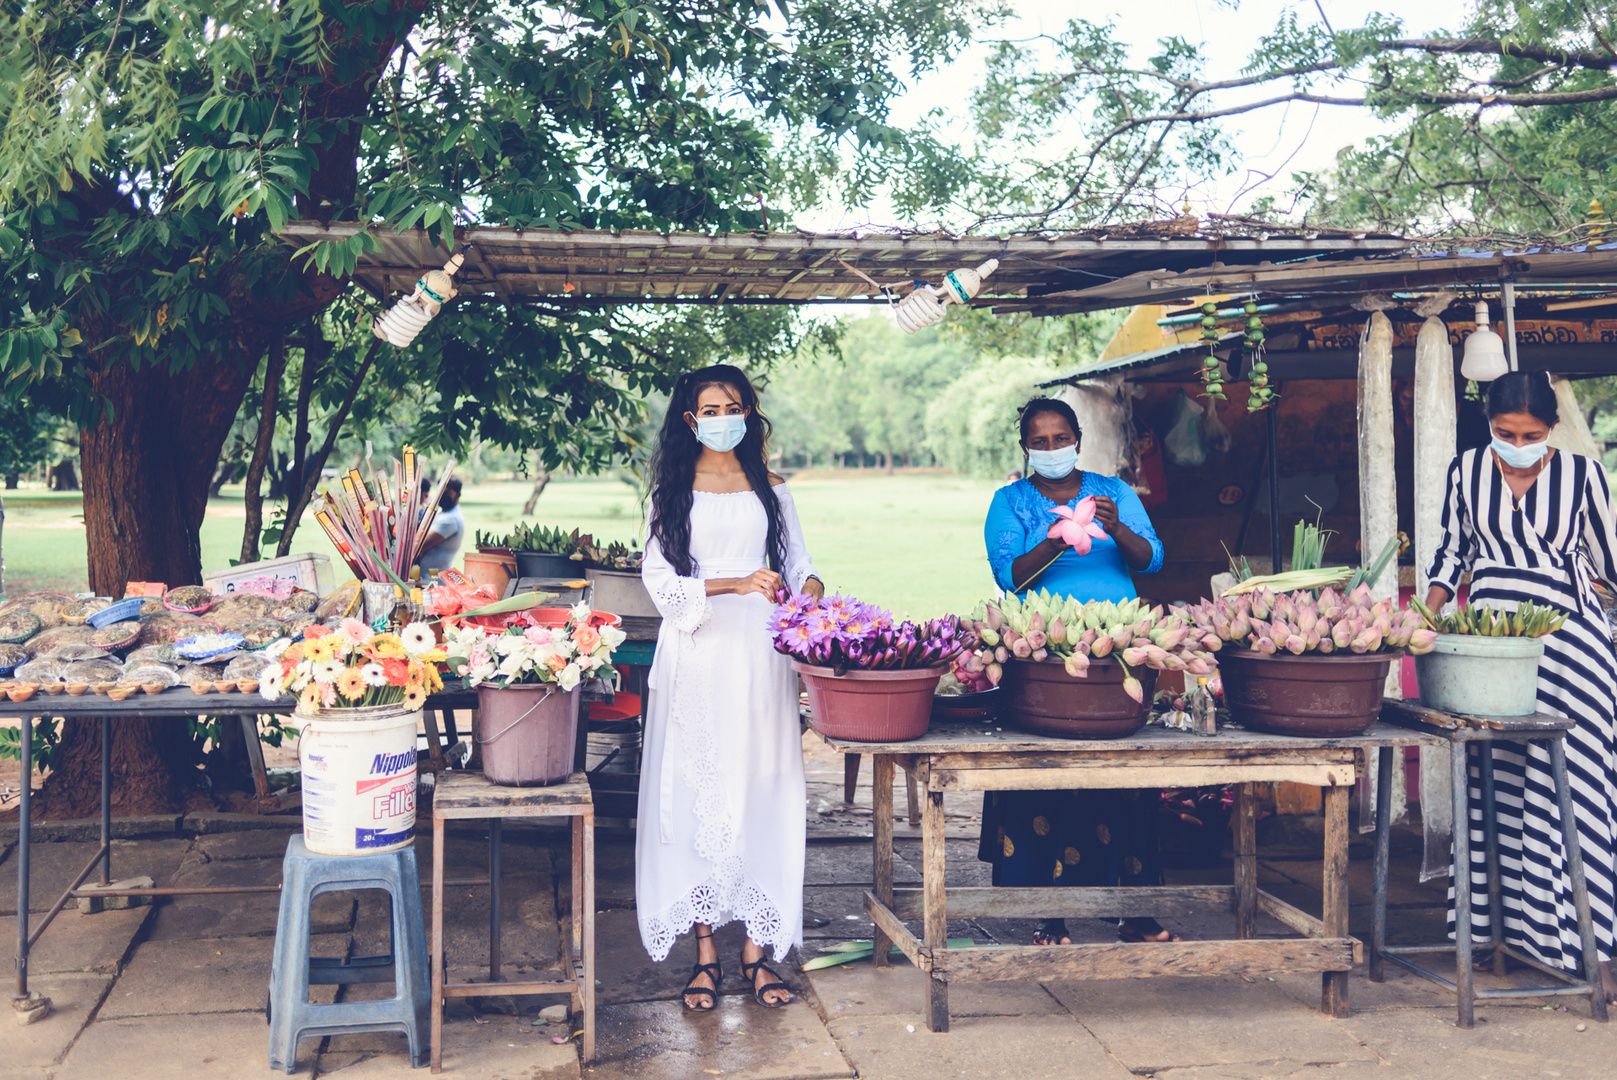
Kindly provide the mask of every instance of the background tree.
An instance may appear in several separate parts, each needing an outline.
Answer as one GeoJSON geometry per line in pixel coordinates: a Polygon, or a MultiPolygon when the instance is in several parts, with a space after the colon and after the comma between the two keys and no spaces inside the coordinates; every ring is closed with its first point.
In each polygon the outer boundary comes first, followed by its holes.
{"type": "Polygon", "coordinates": [[[60,423],[59,419],[33,405],[24,397],[0,393],[0,473],[7,491],[15,489],[22,475],[52,459],[54,455],[53,438],[60,423]]]}
{"type": "MultiPolygon", "coordinates": [[[[747,0],[572,0],[556,5],[435,0],[159,0],[114,4],[25,0],[0,13],[0,367],[81,428],[90,587],[117,596],[130,578],[182,583],[200,580],[198,532],[221,450],[262,362],[287,329],[318,322],[342,295],[358,255],[375,247],[368,232],[298,253],[273,235],[291,217],[425,227],[435,234],[478,221],[525,227],[761,228],[770,225],[771,139],[782,134],[839,149],[813,164],[827,175],[851,152],[903,143],[884,111],[904,71],[927,67],[962,44],[981,8],[972,0],[883,0],[858,6],[821,2],[772,8],[747,0]]],[[[529,446],[557,460],[603,461],[626,427],[613,405],[670,381],[677,366],[614,336],[631,314],[567,314],[467,303],[454,305],[414,351],[370,363],[414,362],[440,382],[421,423],[424,437],[462,442],[478,431],[498,445],[529,446]],[[520,367],[504,345],[525,345],[520,367]],[[531,424],[516,410],[542,406],[531,424]]],[[[176,804],[185,762],[158,751],[180,741],[120,724],[118,757],[142,761],[152,774],[118,787],[126,811],[176,804]]],[[[89,811],[88,733],[69,724],[49,812],[89,811]]],[[[352,330],[328,334],[329,319],[305,345],[341,374],[371,376],[352,330]]]]}

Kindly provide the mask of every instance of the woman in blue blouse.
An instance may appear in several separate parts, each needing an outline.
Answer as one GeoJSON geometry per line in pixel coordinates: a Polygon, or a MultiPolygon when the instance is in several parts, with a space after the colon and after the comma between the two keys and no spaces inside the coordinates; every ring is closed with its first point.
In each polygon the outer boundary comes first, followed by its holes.
{"type": "MultiPolygon", "coordinates": [[[[1130,571],[1152,574],[1162,567],[1163,548],[1137,495],[1124,481],[1081,471],[1076,465],[1081,432],[1072,407],[1056,399],[1034,398],[1020,410],[1021,442],[1029,466],[1027,476],[996,491],[985,524],[985,545],[996,581],[1003,590],[1023,594],[1032,587],[1086,601],[1136,598],[1130,571]],[[1056,519],[1050,509],[1093,495],[1097,501],[1095,519],[1107,535],[1093,540],[1090,552],[1081,556],[1048,532],[1056,519]]],[[[993,884],[1001,886],[1102,886],[1162,884],[1157,828],[1157,791],[1091,791],[990,793],[985,803],[979,858],[993,864],[993,884]]],[[[1118,934],[1125,941],[1172,940],[1155,919],[1123,919],[1118,934]]],[[[1034,933],[1039,944],[1071,944],[1063,919],[1045,919],[1034,933]]]]}

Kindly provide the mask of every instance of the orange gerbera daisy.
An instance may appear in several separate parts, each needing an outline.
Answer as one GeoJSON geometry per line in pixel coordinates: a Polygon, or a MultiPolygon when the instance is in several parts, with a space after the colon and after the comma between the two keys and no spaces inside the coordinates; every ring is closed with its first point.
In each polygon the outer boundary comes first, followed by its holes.
{"type": "Polygon", "coordinates": [[[346,667],[338,677],[336,681],[337,691],[347,700],[356,701],[363,697],[366,692],[366,685],[359,668],[355,667],[346,667]]]}
{"type": "Polygon", "coordinates": [[[412,685],[406,688],[403,697],[403,704],[408,709],[413,710],[423,708],[427,695],[425,689],[419,686],[412,685]]]}

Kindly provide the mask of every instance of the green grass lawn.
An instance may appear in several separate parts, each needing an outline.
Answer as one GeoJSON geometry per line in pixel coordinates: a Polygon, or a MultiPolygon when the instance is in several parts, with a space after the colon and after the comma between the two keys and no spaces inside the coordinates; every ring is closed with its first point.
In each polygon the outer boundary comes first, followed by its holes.
{"type": "MultiPolygon", "coordinates": [[[[805,473],[791,482],[811,553],[827,585],[889,607],[902,616],[925,617],[968,610],[993,589],[982,546],[982,520],[995,484],[989,481],[929,473],[899,474],[852,470],[805,473]]],[[[85,542],[81,503],[71,496],[26,487],[7,494],[3,541],[6,589],[12,595],[35,589],[85,590],[85,542]]],[[[539,523],[580,529],[604,540],[638,538],[644,525],[638,498],[629,486],[614,480],[561,480],[547,486],[534,517],[539,523]]],[[[211,504],[200,535],[204,572],[225,568],[239,555],[244,517],[240,489],[229,489],[211,504]]],[[[466,487],[462,504],[468,530],[505,531],[515,522],[532,486],[525,482],[500,482],[466,487]]],[[[342,581],[347,572],[312,518],[299,528],[293,550],[328,554],[342,581]]]]}

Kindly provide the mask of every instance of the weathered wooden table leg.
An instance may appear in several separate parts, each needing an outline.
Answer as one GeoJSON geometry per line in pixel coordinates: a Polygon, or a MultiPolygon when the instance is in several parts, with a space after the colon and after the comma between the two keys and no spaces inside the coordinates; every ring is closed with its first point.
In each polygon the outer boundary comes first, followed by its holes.
{"type": "Polygon", "coordinates": [[[912,827],[921,824],[921,812],[919,803],[917,782],[913,769],[905,769],[905,783],[907,800],[908,822],[912,827]]]}
{"type": "Polygon", "coordinates": [[[848,804],[854,803],[862,754],[848,753],[844,755],[844,802],[848,804]]]}
{"type": "Polygon", "coordinates": [[[422,711],[430,768],[436,772],[447,768],[437,716],[434,710],[427,709],[422,711]]]}
{"type": "Polygon", "coordinates": [[[1502,931],[1502,883],[1499,866],[1497,831],[1497,814],[1491,741],[1483,740],[1477,742],[1478,766],[1482,792],[1485,852],[1489,906],[1489,920],[1493,975],[1504,976],[1507,972],[1507,960],[1502,931]]]}
{"type": "Polygon", "coordinates": [[[431,974],[431,1003],[430,1062],[431,1072],[437,1074],[441,1069],[443,1014],[444,957],[443,946],[444,892],[444,846],[445,832],[444,819],[435,815],[433,821],[432,909],[431,974]]]}
{"type": "MultiPolygon", "coordinates": [[[[581,879],[583,933],[582,938],[583,969],[581,978],[583,1002],[583,1065],[595,1061],[596,1051],[595,935],[595,911],[594,820],[592,811],[582,817],[582,851],[579,875],[581,879]]],[[[575,922],[578,917],[575,907],[575,922]]]]}
{"type": "Polygon", "coordinates": [[[927,985],[928,1027],[935,1032],[948,1032],[950,1024],[948,1001],[946,870],[943,793],[929,790],[929,769],[919,758],[916,765],[923,772],[919,778],[923,803],[923,851],[924,935],[927,954],[931,963],[927,985]]]}
{"type": "MultiPolygon", "coordinates": [[[[1348,802],[1351,789],[1344,785],[1323,788],[1325,821],[1322,921],[1325,937],[1344,938],[1349,937],[1349,857],[1348,802]]],[[[1325,972],[1322,976],[1322,1011],[1334,1017],[1348,1016],[1348,972],[1325,972]]]]}
{"type": "MultiPolygon", "coordinates": [[[[875,755],[873,759],[873,885],[876,899],[890,909],[893,902],[893,759],[890,755],[875,755]]],[[[873,962],[877,968],[889,967],[892,942],[877,924],[873,931],[873,962]]]]}
{"type": "Polygon", "coordinates": [[[1257,802],[1253,783],[1241,783],[1236,786],[1234,840],[1235,938],[1248,940],[1256,934],[1257,888],[1256,824],[1257,802]]]}
{"type": "Polygon", "coordinates": [[[1468,800],[1469,775],[1466,742],[1457,740],[1450,743],[1450,755],[1453,813],[1452,839],[1456,957],[1456,981],[1458,1003],[1457,1026],[1466,1030],[1474,1027],[1474,978],[1472,949],[1470,823],[1468,800]]]}
{"type": "Polygon", "coordinates": [[[1375,806],[1375,840],[1372,894],[1373,906],[1371,943],[1368,961],[1368,979],[1373,982],[1384,982],[1384,959],[1382,951],[1386,944],[1386,911],[1390,858],[1390,808],[1395,758],[1401,753],[1401,747],[1377,747],[1377,784],[1375,806]]]}

